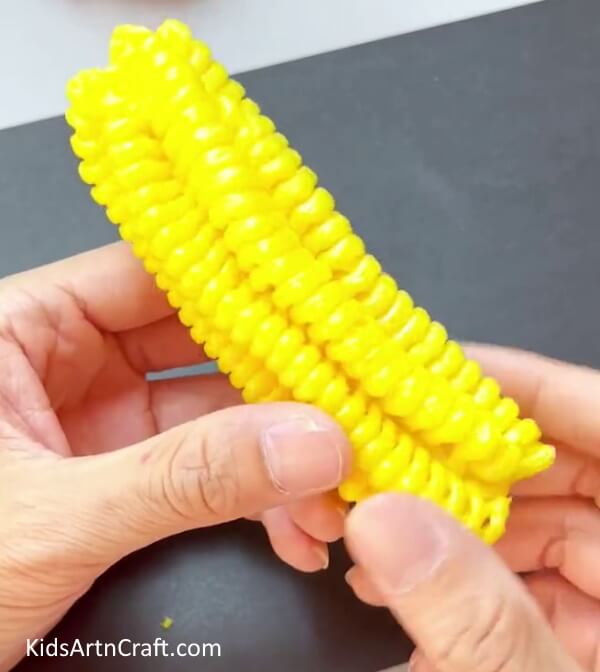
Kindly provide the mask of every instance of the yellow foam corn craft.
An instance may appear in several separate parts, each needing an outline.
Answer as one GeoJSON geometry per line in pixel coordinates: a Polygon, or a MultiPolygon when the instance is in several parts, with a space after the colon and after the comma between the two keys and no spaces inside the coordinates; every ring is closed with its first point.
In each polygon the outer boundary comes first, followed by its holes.
{"type": "Polygon", "coordinates": [[[509,486],[548,467],[554,459],[554,449],[540,443],[540,430],[532,420],[520,418],[516,402],[502,397],[496,381],[483,377],[476,362],[466,360],[459,345],[447,339],[447,332],[394,283],[352,230],[349,221],[335,210],[334,198],[317,184],[317,178],[259,108],[181,23],[167,20],[156,32],[127,25],[114,30],[108,68],[82,72],[69,83],[67,120],[75,130],[71,145],[80,159],[81,179],[93,186],[92,194],[157,281],[193,335],[250,402],[293,400],[316,404],[346,428],[355,450],[355,469],[339,490],[344,499],[353,502],[380,491],[408,491],[435,501],[490,544],[502,536],[509,510],[509,486]]]}

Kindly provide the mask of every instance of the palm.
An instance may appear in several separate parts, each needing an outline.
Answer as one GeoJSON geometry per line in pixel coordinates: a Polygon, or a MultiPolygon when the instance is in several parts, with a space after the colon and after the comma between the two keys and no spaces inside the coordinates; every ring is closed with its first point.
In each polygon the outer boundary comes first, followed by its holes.
{"type": "Polygon", "coordinates": [[[139,442],[171,427],[219,408],[240,402],[239,396],[223,377],[216,375],[173,380],[149,381],[146,373],[176,366],[183,366],[202,361],[202,352],[189,338],[189,334],[175,317],[166,317],[137,330],[121,333],[108,333],[91,326],[83,320],[73,324],[73,342],[77,346],[66,355],[59,369],[69,374],[63,379],[68,394],[56,414],[72,454],[77,455],[104,452],[139,442]]]}
{"type": "Polygon", "coordinates": [[[107,339],[101,352],[91,353],[88,357],[83,353],[84,363],[73,370],[79,377],[81,388],[71,395],[68,405],[56,413],[72,454],[78,455],[103,452],[146,439],[156,433],[158,410],[153,408],[151,387],[145,376],[134,368],[125,356],[116,339],[107,339]]]}
{"type": "MultiPolygon", "coordinates": [[[[141,441],[169,427],[219,407],[239,402],[239,395],[219,376],[149,382],[146,373],[200,362],[202,353],[157,292],[150,302],[146,298],[147,314],[137,316],[138,323],[123,321],[124,330],[111,330],[111,321],[120,326],[119,306],[116,302],[113,316],[97,314],[66,288],[51,284],[36,290],[35,296],[23,289],[12,287],[4,302],[2,313],[11,316],[0,334],[0,348],[4,355],[4,370],[10,363],[10,375],[0,378],[3,402],[19,420],[17,427],[19,433],[53,451],[63,455],[79,455],[108,451],[141,441]]],[[[153,288],[147,285],[146,294],[154,294],[153,288]]]]}

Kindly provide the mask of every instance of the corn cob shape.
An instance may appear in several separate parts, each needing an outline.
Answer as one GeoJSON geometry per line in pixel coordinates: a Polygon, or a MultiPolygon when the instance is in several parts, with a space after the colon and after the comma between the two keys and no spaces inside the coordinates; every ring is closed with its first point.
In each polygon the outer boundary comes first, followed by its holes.
{"type": "Polygon", "coordinates": [[[155,32],[135,26],[120,26],[113,34],[108,68],[82,72],[69,83],[67,120],[74,129],[72,148],[81,160],[80,175],[91,186],[94,200],[107,208],[107,214],[164,291],[195,339],[229,376],[248,402],[295,400],[315,404],[336,418],[348,433],[355,450],[355,469],[339,491],[351,503],[381,491],[408,491],[437,503],[490,544],[503,534],[509,510],[511,484],[551,466],[555,451],[540,442],[540,430],[532,420],[520,418],[517,403],[502,396],[496,381],[483,377],[477,363],[466,359],[460,346],[382,270],[344,216],[336,212],[333,196],[317,185],[317,177],[256,105],[182,23],[169,20],[155,32]]]}

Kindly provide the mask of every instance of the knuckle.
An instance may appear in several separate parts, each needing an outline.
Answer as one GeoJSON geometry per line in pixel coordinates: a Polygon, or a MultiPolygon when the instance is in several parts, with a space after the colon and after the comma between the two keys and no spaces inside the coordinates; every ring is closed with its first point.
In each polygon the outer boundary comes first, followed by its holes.
{"type": "Polygon", "coordinates": [[[504,594],[496,592],[491,599],[486,599],[481,595],[474,595],[462,605],[461,610],[468,615],[467,619],[458,619],[454,617],[448,620],[445,636],[439,639],[440,645],[433,661],[434,664],[460,668],[472,666],[480,672],[507,672],[514,669],[514,661],[522,658],[522,625],[527,622],[525,611],[521,614],[515,613],[516,609],[504,594]]]}
{"type": "Polygon", "coordinates": [[[229,441],[220,438],[210,431],[196,431],[192,430],[183,433],[168,452],[167,468],[163,470],[162,488],[164,501],[175,515],[194,523],[205,521],[223,521],[233,518],[238,507],[239,491],[234,451],[229,441]]]}

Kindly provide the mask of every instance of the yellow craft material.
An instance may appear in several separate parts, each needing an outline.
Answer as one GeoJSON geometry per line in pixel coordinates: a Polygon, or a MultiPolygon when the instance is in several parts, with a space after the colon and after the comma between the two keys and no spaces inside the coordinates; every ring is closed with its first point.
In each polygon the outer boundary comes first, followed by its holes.
{"type": "Polygon", "coordinates": [[[193,337],[220,366],[249,403],[294,400],[314,404],[335,418],[346,430],[355,451],[354,470],[338,491],[350,503],[382,491],[410,492],[434,501],[490,544],[504,533],[512,485],[551,466],[555,450],[541,442],[540,428],[530,419],[522,419],[516,402],[503,396],[496,381],[483,376],[477,363],[466,359],[460,346],[386,273],[335,207],[334,199],[270,120],[199,41],[195,41],[185,25],[169,19],[155,32],[136,26],[119,26],[113,34],[108,68],[81,72],[68,85],[68,123],[73,127],[72,148],[81,161],[80,177],[94,188],[90,191],[168,297],[193,337]]]}

